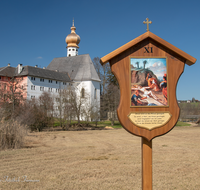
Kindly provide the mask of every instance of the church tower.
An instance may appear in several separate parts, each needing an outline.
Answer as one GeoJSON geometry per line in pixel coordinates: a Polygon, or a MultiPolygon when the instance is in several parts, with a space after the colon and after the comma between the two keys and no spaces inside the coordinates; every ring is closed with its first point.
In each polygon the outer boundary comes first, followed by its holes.
{"type": "Polygon", "coordinates": [[[67,57],[71,56],[75,56],[78,55],[78,50],[79,46],[78,45],[80,42],[80,36],[76,34],[75,29],[76,31],[76,27],[74,25],[74,19],[73,22],[71,29],[71,33],[67,36],[65,40],[67,44],[67,57]]]}

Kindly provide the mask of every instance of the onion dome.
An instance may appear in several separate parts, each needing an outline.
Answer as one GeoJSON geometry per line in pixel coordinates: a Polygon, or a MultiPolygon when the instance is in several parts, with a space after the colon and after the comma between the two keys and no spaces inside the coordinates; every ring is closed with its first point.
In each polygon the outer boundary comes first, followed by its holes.
{"type": "Polygon", "coordinates": [[[73,19],[73,24],[71,28],[71,33],[67,36],[65,40],[67,44],[67,47],[75,47],[79,48],[78,44],[80,43],[80,36],[76,34],[75,29],[76,31],[76,27],[74,25],[74,21],[73,19]]]}

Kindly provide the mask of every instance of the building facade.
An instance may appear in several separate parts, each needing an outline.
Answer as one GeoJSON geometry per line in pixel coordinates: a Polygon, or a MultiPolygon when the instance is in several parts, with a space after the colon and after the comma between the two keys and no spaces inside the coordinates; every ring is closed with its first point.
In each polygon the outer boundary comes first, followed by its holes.
{"type": "MultiPolygon", "coordinates": [[[[28,100],[35,98],[39,98],[45,91],[51,93],[52,97],[56,97],[61,89],[66,89],[72,85],[76,93],[76,97],[81,96],[79,97],[85,98],[84,104],[88,107],[95,107],[95,109],[100,109],[100,80],[89,54],[79,55],[78,54],[79,45],[80,41],[80,37],[75,32],[76,28],[73,20],[73,24],[71,28],[71,33],[66,37],[67,49],[67,57],[54,58],[49,65],[45,68],[41,68],[29,66],[23,66],[22,64],[18,64],[17,68],[11,67],[9,63],[8,66],[0,68],[0,90],[9,90],[10,83],[14,78],[17,79],[24,91],[23,97],[28,100]]],[[[3,97],[4,101],[7,98],[3,97]]]]}

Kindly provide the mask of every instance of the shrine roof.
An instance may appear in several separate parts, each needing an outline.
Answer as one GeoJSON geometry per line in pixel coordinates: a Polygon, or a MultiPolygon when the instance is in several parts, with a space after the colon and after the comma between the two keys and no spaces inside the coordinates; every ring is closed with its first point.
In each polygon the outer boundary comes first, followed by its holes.
{"type": "Polygon", "coordinates": [[[135,45],[144,40],[148,38],[150,38],[154,40],[162,45],[167,48],[174,52],[180,56],[185,59],[185,63],[188,65],[191,65],[195,63],[196,61],[196,59],[178,48],[166,41],[154,34],[149,31],[145,33],[136,38],[122,46],[108,54],[101,58],[101,64],[103,65],[108,62],[113,58],[135,45]]]}

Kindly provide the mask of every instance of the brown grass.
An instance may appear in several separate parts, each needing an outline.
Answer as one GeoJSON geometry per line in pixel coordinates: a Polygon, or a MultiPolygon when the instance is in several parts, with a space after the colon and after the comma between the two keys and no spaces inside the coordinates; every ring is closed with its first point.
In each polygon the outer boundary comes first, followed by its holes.
{"type": "Polygon", "coordinates": [[[26,126],[20,124],[19,122],[11,120],[12,121],[8,121],[2,120],[0,122],[0,150],[9,149],[21,148],[22,147],[24,142],[24,138],[26,135],[26,126]]]}
{"type": "MultiPolygon", "coordinates": [[[[70,190],[127,190],[132,189],[136,190],[141,189],[141,138],[131,135],[123,129],[115,129],[117,130],[85,131],[66,131],[30,133],[27,137],[26,144],[26,148],[13,150],[1,151],[0,156],[1,161],[0,164],[0,189],[4,190],[17,189],[22,189],[61,190],[65,189],[70,190]],[[39,180],[39,182],[35,181],[23,182],[26,174],[28,180],[39,180]],[[7,179],[3,177],[8,175],[7,179]],[[16,182],[7,182],[11,180],[16,182]]],[[[200,188],[200,132],[200,127],[175,127],[171,132],[163,136],[153,140],[153,190],[170,190],[174,189],[183,190],[199,190],[200,188]]]]}

